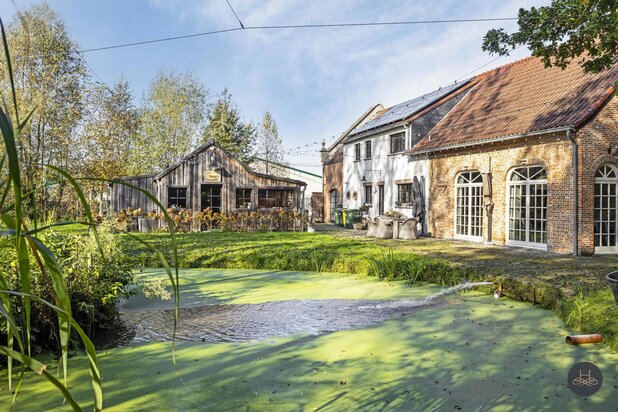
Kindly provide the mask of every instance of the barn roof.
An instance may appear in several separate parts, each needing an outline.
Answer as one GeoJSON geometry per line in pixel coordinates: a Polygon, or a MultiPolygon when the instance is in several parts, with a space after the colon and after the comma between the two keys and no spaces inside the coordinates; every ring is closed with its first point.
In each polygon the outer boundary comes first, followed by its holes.
{"type": "Polygon", "coordinates": [[[306,186],[306,182],[282,177],[275,176],[254,171],[247,165],[239,160],[233,155],[211,139],[210,141],[200,146],[175,163],[169,166],[155,176],[155,180],[159,180],[184,163],[185,163],[198,155],[212,146],[216,147],[230,157],[235,160],[246,170],[253,175],[263,178],[297,184],[302,186],[306,186]]]}

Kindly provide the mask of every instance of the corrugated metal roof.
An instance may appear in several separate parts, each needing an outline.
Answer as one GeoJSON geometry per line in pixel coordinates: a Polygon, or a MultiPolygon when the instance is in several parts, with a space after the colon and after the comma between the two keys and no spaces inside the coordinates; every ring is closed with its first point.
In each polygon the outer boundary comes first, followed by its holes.
{"type": "Polygon", "coordinates": [[[350,137],[355,135],[399,121],[403,120],[411,116],[417,112],[434,103],[443,97],[452,92],[467,84],[471,79],[460,82],[456,82],[450,85],[438,89],[431,92],[407,101],[398,104],[384,111],[373,119],[357,127],[350,133],[350,137]]]}

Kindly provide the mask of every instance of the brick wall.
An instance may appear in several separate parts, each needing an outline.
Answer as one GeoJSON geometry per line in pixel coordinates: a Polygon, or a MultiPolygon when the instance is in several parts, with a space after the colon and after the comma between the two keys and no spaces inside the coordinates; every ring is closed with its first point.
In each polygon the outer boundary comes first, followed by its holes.
{"type": "MultiPolygon", "coordinates": [[[[491,241],[498,244],[506,244],[507,189],[506,185],[508,172],[515,167],[525,165],[544,165],[547,170],[548,209],[547,214],[547,250],[559,253],[571,253],[573,221],[572,215],[573,199],[571,164],[572,159],[570,142],[564,133],[554,133],[497,144],[489,144],[475,148],[434,155],[430,158],[430,206],[429,219],[430,229],[433,235],[440,238],[454,238],[455,178],[458,173],[467,169],[486,173],[491,171],[494,209],[492,215],[491,241]]],[[[487,215],[483,215],[483,240],[488,241],[487,215]]]]}
{"type": "Polygon", "coordinates": [[[596,115],[577,131],[577,139],[579,147],[579,158],[580,156],[578,175],[580,191],[579,203],[580,209],[580,223],[579,240],[580,254],[594,254],[594,176],[597,169],[604,164],[610,163],[618,166],[618,160],[615,155],[616,148],[609,147],[618,143],[618,96],[613,95],[596,115]]]}
{"type": "Polygon", "coordinates": [[[343,162],[332,163],[323,165],[323,194],[324,216],[324,220],[327,224],[331,221],[330,210],[331,206],[330,201],[330,192],[334,189],[338,190],[341,202],[341,198],[343,191],[343,184],[342,180],[343,176],[343,162]]]}

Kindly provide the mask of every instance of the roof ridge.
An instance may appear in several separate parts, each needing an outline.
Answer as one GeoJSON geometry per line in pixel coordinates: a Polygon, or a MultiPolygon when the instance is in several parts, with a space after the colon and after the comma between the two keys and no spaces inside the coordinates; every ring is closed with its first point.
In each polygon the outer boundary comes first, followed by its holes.
{"type": "Polygon", "coordinates": [[[487,77],[491,74],[500,70],[506,68],[519,64],[529,60],[537,59],[539,58],[531,55],[526,57],[525,57],[505,64],[486,71],[473,76],[473,78],[478,78],[487,77]]]}

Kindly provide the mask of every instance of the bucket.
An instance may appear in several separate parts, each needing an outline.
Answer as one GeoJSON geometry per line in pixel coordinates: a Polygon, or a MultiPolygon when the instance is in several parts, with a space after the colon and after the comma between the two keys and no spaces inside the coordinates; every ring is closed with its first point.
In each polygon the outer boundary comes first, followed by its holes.
{"type": "Polygon", "coordinates": [[[612,290],[617,304],[618,304],[618,271],[615,271],[610,273],[606,276],[612,290]]]}

